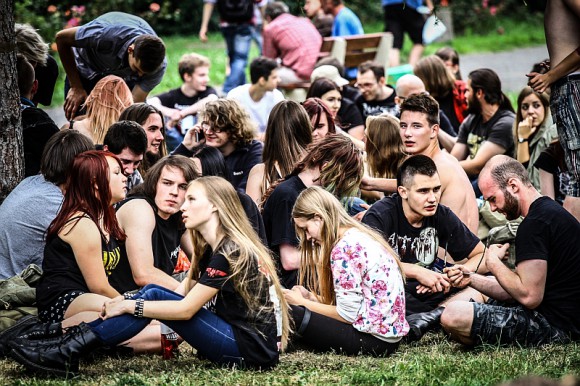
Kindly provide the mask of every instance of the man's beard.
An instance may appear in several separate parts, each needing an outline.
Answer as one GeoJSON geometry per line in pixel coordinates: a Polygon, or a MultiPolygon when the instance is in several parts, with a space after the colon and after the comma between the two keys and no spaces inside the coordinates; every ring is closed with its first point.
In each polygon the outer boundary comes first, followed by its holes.
{"type": "Polygon", "coordinates": [[[519,206],[519,200],[509,192],[507,190],[503,190],[505,202],[501,212],[504,212],[506,218],[511,221],[517,219],[521,214],[519,206]]]}
{"type": "Polygon", "coordinates": [[[468,105],[467,114],[474,114],[476,115],[481,113],[481,104],[478,99],[472,96],[468,99],[468,105]]]}

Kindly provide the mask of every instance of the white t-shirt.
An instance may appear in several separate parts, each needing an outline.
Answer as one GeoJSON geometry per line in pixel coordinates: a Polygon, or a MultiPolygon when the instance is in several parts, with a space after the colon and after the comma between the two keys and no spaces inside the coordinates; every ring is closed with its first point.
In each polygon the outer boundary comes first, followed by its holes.
{"type": "Polygon", "coordinates": [[[260,133],[265,132],[269,115],[273,107],[280,101],[284,100],[284,96],[280,91],[276,89],[270,92],[266,92],[262,99],[256,103],[251,97],[249,91],[251,84],[246,84],[237,87],[229,91],[226,98],[237,100],[246,110],[250,115],[251,119],[255,122],[260,133]]]}

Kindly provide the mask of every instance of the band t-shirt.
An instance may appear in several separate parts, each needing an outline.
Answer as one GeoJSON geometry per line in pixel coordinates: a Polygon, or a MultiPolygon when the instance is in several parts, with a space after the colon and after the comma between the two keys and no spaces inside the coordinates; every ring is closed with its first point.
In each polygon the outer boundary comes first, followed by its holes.
{"type": "MultiPolygon", "coordinates": [[[[206,90],[202,91],[191,97],[185,95],[180,88],[173,89],[162,94],[156,96],[160,101],[163,106],[179,110],[182,110],[189,107],[194,104],[210,95],[217,95],[217,91],[211,87],[207,87],[206,90]]],[[[195,125],[195,117],[192,115],[188,115],[182,119],[179,123],[182,133],[184,133],[195,125]]]]}
{"type": "Polygon", "coordinates": [[[469,149],[469,154],[470,160],[474,158],[485,140],[505,148],[505,155],[513,156],[515,147],[514,142],[513,129],[515,114],[508,110],[498,110],[487,122],[483,122],[481,114],[471,114],[464,120],[459,129],[457,140],[458,143],[466,144],[469,149]]]}
{"type": "MultiPolygon", "coordinates": [[[[268,289],[266,285],[261,292],[258,288],[250,289],[252,294],[264,308],[258,312],[250,309],[236,289],[233,281],[230,277],[231,272],[228,260],[221,254],[213,254],[208,250],[200,262],[200,270],[201,276],[198,281],[199,284],[205,285],[219,290],[215,297],[205,306],[209,311],[213,312],[231,325],[241,354],[247,367],[259,367],[266,369],[275,366],[278,362],[279,357],[278,348],[279,336],[282,330],[281,315],[279,311],[279,301],[273,288],[268,289]]],[[[255,276],[264,275],[256,259],[250,265],[249,270],[255,270],[255,276]]],[[[269,281],[269,277],[264,278],[269,281]]]]}

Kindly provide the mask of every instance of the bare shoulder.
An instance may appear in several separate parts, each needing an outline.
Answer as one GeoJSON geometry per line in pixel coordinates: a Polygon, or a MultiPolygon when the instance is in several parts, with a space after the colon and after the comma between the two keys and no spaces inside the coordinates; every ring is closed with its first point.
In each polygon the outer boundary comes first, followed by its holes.
{"type": "Polygon", "coordinates": [[[142,229],[155,225],[155,214],[150,204],[144,199],[134,199],[125,203],[122,207],[118,209],[116,214],[120,225],[124,229],[131,228],[132,226],[136,226],[142,229]]]}
{"type": "Polygon", "coordinates": [[[84,240],[85,242],[94,238],[100,239],[100,232],[95,222],[84,213],[78,212],[72,216],[59,232],[59,237],[64,241],[70,244],[77,240],[84,240]]]}

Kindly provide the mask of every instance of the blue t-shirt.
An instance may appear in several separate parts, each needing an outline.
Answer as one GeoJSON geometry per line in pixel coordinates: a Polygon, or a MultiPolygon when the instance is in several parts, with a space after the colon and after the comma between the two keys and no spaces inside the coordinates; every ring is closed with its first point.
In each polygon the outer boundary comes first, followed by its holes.
{"type": "Polygon", "coordinates": [[[358,17],[354,13],[353,11],[348,8],[344,7],[336,16],[334,20],[332,32],[332,36],[346,36],[364,34],[364,31],[361,23],[358,17]]]}

